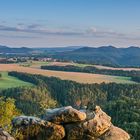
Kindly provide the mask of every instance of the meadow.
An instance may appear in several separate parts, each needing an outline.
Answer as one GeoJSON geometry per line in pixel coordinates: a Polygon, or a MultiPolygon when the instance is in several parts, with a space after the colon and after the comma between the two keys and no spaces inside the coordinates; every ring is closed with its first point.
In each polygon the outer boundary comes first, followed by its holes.
{"type": "Polygon", "coordinates": [[[113,76],[98,74],[83,73],[79,72],[67,72],[57,71],[47,70],[43,70],[38,68],[32,67],[27,67],[16,64],[0,64],[0,71],[11,71],[24,72],[32,74],[40,74],[45,76],[49,76],[50,78],[50,76],[57,77],[63,80],[70,80],[75,81],[81,83],[103,83],[101,82],[109,83],[113,82],[118,83],[123,83],[126,84],[124,83],[132,84],[136,82],[130,81],[132,80],[128,77],[118,76],[113,76]]]}
{"type": "Polygon", "coordinates": [[[7,72],[0,72],[1,75],[0,80],[0,89],[10,88],[14,87],[29,86],[33,86],[31,83],[25,82],[14,77],[10,76],[9,77],[7,72]]]}

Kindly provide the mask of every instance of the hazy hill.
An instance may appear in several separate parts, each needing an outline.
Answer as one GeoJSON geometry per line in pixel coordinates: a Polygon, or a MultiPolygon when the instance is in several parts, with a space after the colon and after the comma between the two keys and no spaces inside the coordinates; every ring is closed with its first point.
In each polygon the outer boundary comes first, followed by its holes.
{"type": "Polygon", "coordinates": [[[32,51],[32,50],[33,49],[24,47],[18,48],[13,48],[5,46],[0,45],[0,53],[28,53],[32,51]]]}
{"type": "Polygon", "coordinates": [[[85,47],[83,46],[69,46],[65,47],[55,47],[49,48],[51,47],[47,48],[36,48],[36,50],[41,51],[50,52],[48,53],[62,52],[67,51],[71,51],[81,48],[85,47]]]}
{"type": "Polygon", "coordinates": [[[71,51],[66,51],[62,53],[61,52],[56,54],[54,57],[67,60],[75,60],[87,62],[92,62],[96,64],[110,65],[127,66],[140,66],[140,49],[139,47],[135,47],[121,48],[116,48],[112,46],[101,46],[103,47],[96,48],[88,47],[84,47],[71,51]]]}
{"type": "Polygon", "coordinates": [[[31,52],[42,53],[46,52],[44,53],[52,53],[50,54],[58,52],[72,51],[83,47],[84,46],[73,46],[63,47],[59,47],[45,48],[30,48],[24,47],[16,48],[4,46],[0,45],[0,53],[27,53],[31,52]]]}
{"type": "Polygon", "coordinates": [[[78,46],[59,47],[51,48],[30,48],[24,47],[18,48],[14,48],[0,45],[0,53],[19,54],[24,54],[36,52],[41,53],[52,54],[53,57],[60,59],[67,60],[80,61],[90,63],[100,64],[103,65],[122,66],[140,66],[140,48],[132,46],[127,48],[118,48],[111,46],[103,46],[98,48],[78,46]]]}

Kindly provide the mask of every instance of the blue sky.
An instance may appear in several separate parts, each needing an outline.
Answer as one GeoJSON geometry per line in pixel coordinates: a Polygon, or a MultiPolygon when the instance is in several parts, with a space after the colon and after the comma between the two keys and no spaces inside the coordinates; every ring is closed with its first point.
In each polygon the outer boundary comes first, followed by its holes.
{"type": "Polygon", "coordinates": [[[57,47],[62,46],[81,45],[94,46],[109,45],[113,45],[117,47],[125,47],[133,45],[134,46],[140,46],[140,0],[0,0],[0,44],[12,46],[17,47],[25,46],[30,47],[57,47]]]}

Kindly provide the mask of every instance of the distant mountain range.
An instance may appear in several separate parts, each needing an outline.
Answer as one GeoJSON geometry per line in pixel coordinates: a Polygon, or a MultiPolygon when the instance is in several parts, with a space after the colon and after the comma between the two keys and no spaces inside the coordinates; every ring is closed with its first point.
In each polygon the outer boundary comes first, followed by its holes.
{"type": "Polygon", "coordinates": [[[63,52],[67,51],[71,51],[81,48],[86,47],[84,46],[69,46],[65,47],[59,47],[45,48],[36,48],[36,50],[40,51],[44,51],[50,53],[63,52]]]}
{"type": "Polygon", "coordinates": [[[33,51],[31,50],[33,49],[25,47],[17,48],[13,48],[5,46],[0,45],[0,53],[2,53],[6,54],[4,53],[13,54],[11,53],[16,54],[21,53],[19,54],[23,53],[22,54],[28,53],[33,51]]]}
{"type": "Polygon", "coordinates": [[[57,58],[65,60],[71,60],[76,61],[89,62],[97,64],[105,65],[122,66],[140,66],[140,48],[132,46],[127,48],[118,48],[111,46],[103,46],[101,47],[96,48],[90,47],[84,47],[71,51],[67,51],[58,53],[53,56],[56,58],[57,58]]]}
{"type": "Polygon", "coordinates": [[[13,48],[5,46],[1,46],[0,44],[0,53],[4,53],[12,54],[10,53],[21,54],[32,54],[33,52],[40,53],[51,54],[52,57],[59,59],[66,60],[79,61],[87,63],[91,63],[104,65],[119,66],[140,66],[140,48],[132,46],[127,48],[118,48],[111,46],[103,46],[96,48],[84,46],[74,46],[64,47],[46,48],[29,48],[25,47],[17,48],[13,48]]]}
{"type": "Polygon", "coordinates": [[[61,52],[68,51],[72,51],[76,49],[78,49],[83,47],[85,46],[75,46],[61,47],[46,48],[28,48],[26,47],[14,48],[0,45],[0,53],[17,53],[15,54],[24,53],[30,53],[34,52],[38,53],[36,52],[41,53],[41,52],[44,53],[42,52],[51,53],[61,52]]]}

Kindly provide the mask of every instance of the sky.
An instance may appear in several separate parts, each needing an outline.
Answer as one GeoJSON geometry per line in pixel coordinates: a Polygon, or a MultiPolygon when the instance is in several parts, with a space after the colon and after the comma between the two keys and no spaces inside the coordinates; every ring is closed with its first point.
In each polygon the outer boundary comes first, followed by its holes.
{"type": "Polygon", "coordinates": [[[13,47],[53,47],[76,46],[87,46],[96,47],[106,45],[112,45],[117,47],[140,46],[140,0],[0,0],[0,45],[5,45],[13,47]]]}

